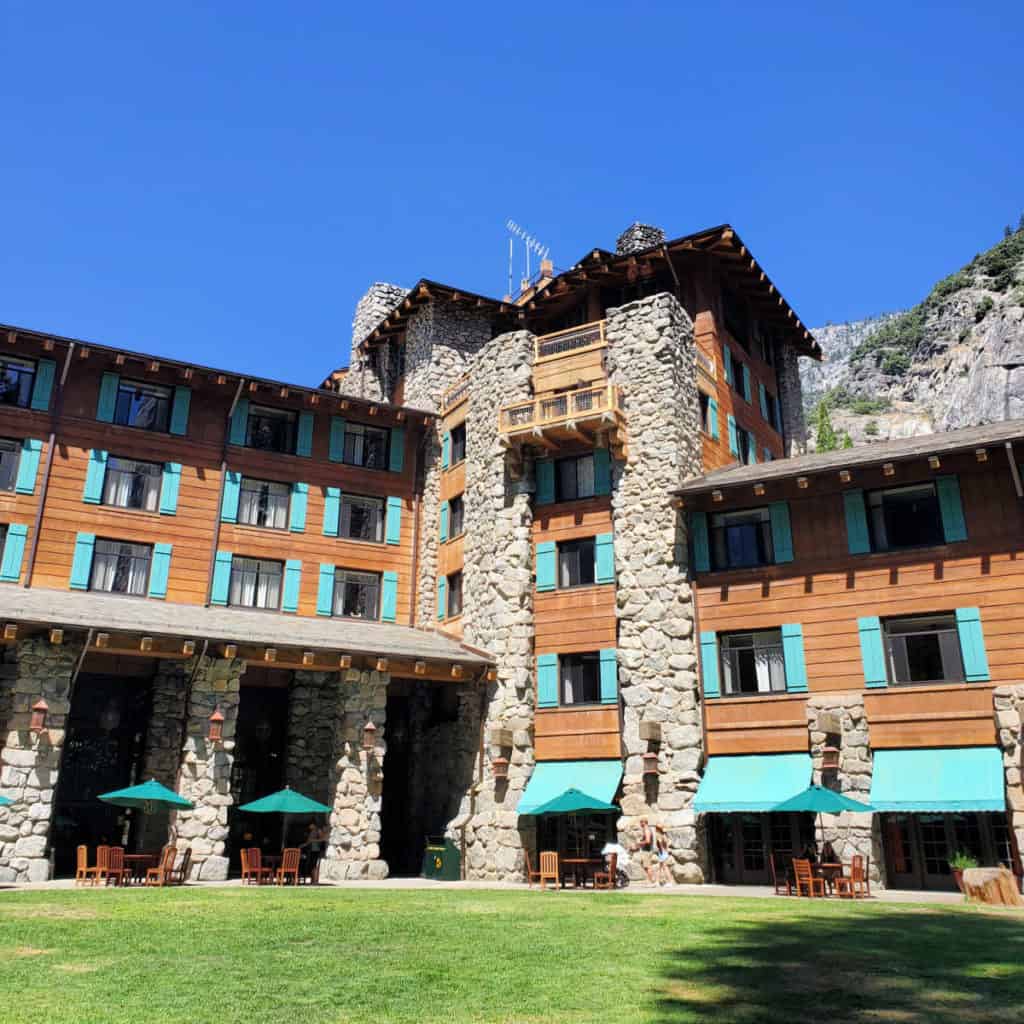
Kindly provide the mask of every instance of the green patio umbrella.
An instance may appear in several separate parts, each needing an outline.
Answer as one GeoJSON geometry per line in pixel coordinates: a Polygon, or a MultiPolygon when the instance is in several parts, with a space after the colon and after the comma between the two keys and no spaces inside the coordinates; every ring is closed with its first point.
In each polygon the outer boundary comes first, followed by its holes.
{"type": "Polygon", "coordinates": [[[810,785],[806,789],[771,809],[780,813],[792,812],[831,813],[837,814],[844,811],[871,812],[875,809],[871,805],[854,800],[832,790],[818,785],[810,785]]]}
{"type": "Polygon", "coordinates": [[[287,819],[290,814],[330,813],[331,808],[287,787],[281,790],[241,806],[237,809],[242,812],[265,813],[282,813],[281,844],[283,849],[287,833],[287,819]]]}
{"type": "Polygon", "coordinates": [[[191,809],[194,805],[189,801],[153,779],[134,786],[100,795],[99,800],[119,806],[140,809],[145,813],[151,813],[160,805],[176,809],[191,809]]]}
{"type": "Polygon", "coordinates": [[[569,788],[558,796],[527,813],[536,816],[551,814],[562,814],[586,812],[619,812],[618,807],[593,797],[575,788],[569,788]]]}

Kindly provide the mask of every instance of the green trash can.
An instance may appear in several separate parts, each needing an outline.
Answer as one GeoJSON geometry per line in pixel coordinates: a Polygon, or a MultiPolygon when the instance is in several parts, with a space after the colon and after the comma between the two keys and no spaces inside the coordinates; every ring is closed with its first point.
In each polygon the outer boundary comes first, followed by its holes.
{"type": "Polygon", "coordinates": [[[459,850],[453,842],[442,836],[437,837],[428,837],[424,853],[421,877],[431,879],[450,881],[458,881],[461,877],[461,858],[459,850]]]}

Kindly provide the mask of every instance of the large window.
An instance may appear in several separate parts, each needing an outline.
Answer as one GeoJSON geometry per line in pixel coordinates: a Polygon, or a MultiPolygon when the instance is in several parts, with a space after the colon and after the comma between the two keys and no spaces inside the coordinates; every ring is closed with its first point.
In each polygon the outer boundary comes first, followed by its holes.
{"type": "Polygon", "coordinates": [[[449,503],[449,514],[450,518],[449,539],[453,539],[461,535],[464,531],[464,503],[463,496],[460,495],[451,499],[449,503]]]}
{"type": "Polygon", "coordinates": [[[778,413],[778,401],[777,397],[765,389],[765,402],[767,414],[767,421],[777,432],[779,428],[778,413]]]}
{"type": "Polygon", "coordinates": [[[21,447],[20,442],[6,439],[0,439],[0,491],[11,491],[15,490],[20,459],[21,447]]]}
{"type": "Polygon", "coordinates": [[[742,511],[717,513],[711,515],[711,532],[713,568],[719,570],[755,567],[774,563],[774,557],[769,509],[765,507],[742,511]]]}
{"type": "Polygon", "coordinates": [[[454,465],[464,460],[466,456],[466,428],[465,424],[461,424],[452,429],[450,436],[451,440],[450,465],[454,465]]]}
{"type": "Polygon", "coordinates": [[[90,584],[90,590],[144,596],[147,590],[152,552],[152,548],[146,545],[106,540],[97,540],[95,545],[90,584]]]}
{"type": "Polygon", "coordinates": [[[360,572],[338,569],[335,574],[335,584],[333,614],[337,616],[371,620],[379,620],[380,588],[380,574],[360,572]]]}
{"type": "Polygon", "coordinates": [[[278,529],[286,529],[287,523],[291,489],[289,485],[243,477],[240,490],[237,520],[239,524],[278,529]]]}
{"type": "Polygon", "coordinates": [[[733,389],[743,395],[743,378],[744,370],[742,361],[736,357],[730,348],[726,345],[725,352],[725,359],[729,361],[728,376],[732,383],[733,389]]]}
{"type": "Polygon", "coordinates": [[[458,571],[447,576],[447,617],[450,618],[461,615],[463,606],[463,573],[458,571]]]}
{"type": "Polygon", "coordinates": [[[388,464],[388,448],[389,430],[349,422],[345,425],[343,462],[357,466],[374,469],[386,469],[388,464]]]}
{"type": "Polygon", "coordinates": [[[556,501],[565,501],[591,497],[595,495],[595,475],[594,458],[592,454],[560,459],[556,463],[556,501]]]}
{"type": "Polygon", "coordinates": [[[558,588],[567,588],[595,584],[595,538],[592,537],[558,544],[558,588]]]}
{"type": "Polygon", "coordinates": [[[939,504],[934,483],[874,491],[867,494],[872,550],[883,551],[941,544],[945,540],[939,504]]]}
{"type": "Polygon", "coordinates": [[[172,393],[170,388],[128,380],[120,380],[118,388],[113,420],[115,424],[162,432],[168,431],[172,393]]]}
{"type": "Polygon", "coordinates": [[[384,542],[384,503],[382,499],[343,494],[341,504],[339,534],[342,538],[375,542],[384,542]]]}
{"type": "Polygon", "coordinates": [[[711,407],[710,396],[702,391],[698,391],[701,428],[703,432],[710,435],[713,431],[711,420],[711,407]]]}
{"type": "Polygon", "coordinates": [[[162,476],[162,466],[158,464],[109,456],[107,463],[101,504],[114,507],[155,512],[158,507],[162,476]]]}
{"type": "Polygon", "coordinates": [[[296,451],[296,432],[297,414],[293,411],[257,406],[250,406],[247,423],[247,445],[253,448],[290,454],[296,451]]]}
{"type": "Polygon", "coordinates": [[[728,634],[720,639],[724,694],[729,695],[781,692],[786,691],[786,682],[781,630],[770,630],[761,632],[728,634]]]}
{"type": "Polygon", "coordinates": [[[561,694],[561,704],[566,705],[599,703],[601,699],[600,686],[600,661],[598,652],[577,654],[565,654],[559,656],[559,667],[561,694]]]}
{"type": "Polygon", "coordinates": [[[0,359],[0,404],[27,407],[30,403],[36,371],[33,361],[3,355],[0,359]]]}
{"type": "Polygon", "coordinates": [[[954,615],[938,615],[886,621],[884,625],[890,680],[893,684],[941,682],[962,682],[965,678],[957,626],[954,615]]]}
{"type": "Polygon", "coordinates": [[[276,610],[280,608],[281,599],[283,568],[282,563],[278,561],[240,557],[234,557],[231,564],[229,604],[233,606],[276,610]]]}

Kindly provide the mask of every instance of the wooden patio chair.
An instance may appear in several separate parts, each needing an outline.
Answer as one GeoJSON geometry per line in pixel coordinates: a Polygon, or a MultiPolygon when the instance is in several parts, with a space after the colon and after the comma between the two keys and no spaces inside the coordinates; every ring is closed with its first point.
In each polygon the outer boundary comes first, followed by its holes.
{"type": "Polygon", "coordinates": [[[84,845],[78,845],[76,852],[76,865],[75,884],[95,884],[98,868],[98,864],[91,867],[88,864],[88,848],[84,845]]]}
{"type": "Polygon", "coordinates": [[[806,889],[806,896],[813,897],[819,894],[823,899],[825,895],[825,880],[813,874],[810,860],[793,858],[793,865],[796,883],[796,892],[798,896],[803,895],[806,889]]]}
{"type": "Polygon", "coordinates": [[[612,853],[608,856],[607,863],[607,869],[596,871],[593,876],[593,888],[611,890],[615,888],[617,875],[618,857],[618,853],[612,853]]]}
{"type": "Polygon", "coordinates": [[[158,867],[147,869],[145,881],[146,886],[163,886],[171,884],[172,875],[177,856],[177,850],[175,846],[169,845],[164,848],[158,867]]]}
{"type": "Polygon", "coordinates": [[[252,847],[247,850],[248,856],[249,884],[264,884],[272,881],[274,873],[272,868],[263,866],[261,859],[261,850],[257,847],[252,847]]]}
{"type": "Polygon", "coordinates": [[[97,855],[96,864],[92,870],[90,881],[92,885],[97,885],[101,881],[105,881],[107,868],[109,860],[109,855],[110,847],[105,845],[97,846],[97,855]]]}
{"type": "Polygon", "coordinates": [[[106,884],[122,885],[130,883],[130,869],[125,866],[123,848],[119,846],[113,846],[108,849],[108,857],[106,867],[102,873],[106,884]]]}
{"type": "Polygon", "coordinates": [[[287,880],[290,876],[297,887],[300,883],[299,875],[301,852],[299,848],[287,848],[283,851],[281,863],[277,871],[275,879],[276,884],[281,885],[287,884],[287,880]]]}
{"type": "Polygon", "coordinates": [[[557,890],[560,886],[561,876],[558,853],[553,851],[542,851],[539,856],[540,869],[538,873],[541,891],[546,890],[545,881],[552,881],[557,890]]]}
{"type": "Polygon", "coordinates": [[[533,883],[540,880],[540,871],[534,869],[531,854],[528,849],[524,849],[524,853],[528,886],[532,888],[533,883]]]}
{"type": "Polygon", "coordinates": [[[176,868],[172,868],[170,875],[169,884],[178,885],[184,885],[188,878],[191,862],[191,848],[187,846],[180,862],[176,868]]]}
{"type": "Polygon", "coordinates": [[[834,883],[837,894],[841,897],[848,897],[852,899],[864,898],[868,895],[863,855],[854,855],[851,861],[850,874],[835,877],[834,883]]]}
{"type": "Polygon", "coordinates": [[[777,864],[775,854],[770,854],[768,860],[775,894],[793,896],[793,885],[788,871],[783,864],[782,868],[777,864]]]}

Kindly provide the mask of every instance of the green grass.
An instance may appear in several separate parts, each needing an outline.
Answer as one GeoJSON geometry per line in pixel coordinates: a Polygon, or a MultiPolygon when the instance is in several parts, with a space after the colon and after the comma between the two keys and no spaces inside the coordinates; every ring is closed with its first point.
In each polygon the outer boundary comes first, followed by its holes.
{"type": "Polygon", "coordinates": [[[7,1024],[34,1022],[204,1024],[389,1024],[396,1021],[423,1024],[565,1024],[715,1022],[910,1021],[930,1024],[1019,1020],[1024,1001],[1024,918],[1015,914],[951,907],[581,893],[458,891],[180,889],[176,890],[0,893],[0,1018],[7,1024]]]}

